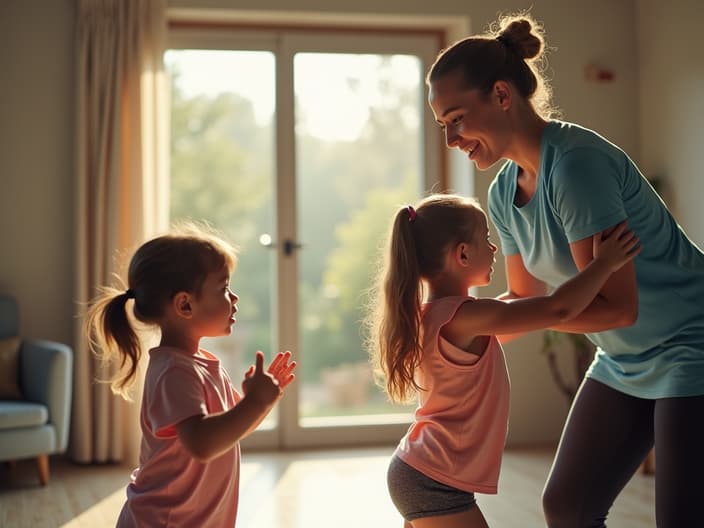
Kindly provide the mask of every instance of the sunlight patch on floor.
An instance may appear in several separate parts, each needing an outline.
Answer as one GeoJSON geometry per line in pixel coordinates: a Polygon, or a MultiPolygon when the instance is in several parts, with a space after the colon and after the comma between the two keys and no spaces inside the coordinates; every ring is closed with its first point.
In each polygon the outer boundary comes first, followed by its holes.
{"type": "Polygon", "coordinates": [[[268,480],[266,486],[274,492],[266,504],[259,503],[256,507],[247,501],[247,494],[252,491],[252,480],[247,488],[242,489],[240,505],[240,525],[255,528],[270,528],[274,526],[284,528],[297,528],[323,526],[334,526],[338,528],[356,528],[360,526],[402,526],[402,520],[388,497],[385,474],[388,457],[371,456],[339,460],[332,464],[330,459],[297,460],[281,467],[278,475],[259,476],[268,480]],[[276,482],[271,482],[271,478],[277,478],[276,482]]]}
{"type": "Polygon", "coordinates": [[[61,525],[61,528],[92,528],[100,526],[105,526],[114,525],[116,521],[116,517],[112,515],[108,518],[105,516],[106,512],[117,512],[119,513],[126,498],[124,487],[107,496],[94,504],[66,523],[61,525]]]}

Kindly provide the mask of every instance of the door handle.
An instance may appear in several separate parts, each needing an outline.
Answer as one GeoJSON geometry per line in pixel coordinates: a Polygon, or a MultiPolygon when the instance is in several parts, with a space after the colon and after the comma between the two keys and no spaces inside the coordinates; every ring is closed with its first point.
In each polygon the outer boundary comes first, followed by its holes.
{"type": "MultiPolygon", "coordinates": [[[[292,255],[294,251],[303,247],[302,244],[295,241],[286,238],[283,242],[282,247],[284,255],[288,256],[292,255]]],[[[259,236],[259,241],[262,246],[269,248],[273,248],[277,246],[277,245],[272,238],[267,232],[259,236]]]]}

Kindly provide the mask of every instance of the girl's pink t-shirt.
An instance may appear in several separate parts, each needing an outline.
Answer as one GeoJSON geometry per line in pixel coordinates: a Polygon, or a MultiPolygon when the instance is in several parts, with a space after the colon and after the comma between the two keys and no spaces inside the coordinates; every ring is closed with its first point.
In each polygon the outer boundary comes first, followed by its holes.
{"type": "Polygon", "coordinates": [[[133,471],[127,490],[127,499],[117,523],[117,527],[232,527],[235,523],[238,503],[240,452],[239,443],[227,452],[208,462],[199,462],[188,453],[179,440],[175,426],[186,418],[223,412],[233,407],[241,398],[215,356],[204,350],[193,356],[174,348],[158,347],[151,350],[145,381],[140,420],[142,435],[139,467],[133,471]]]}
{"type": "Polygon", "coordinates": [[[396,453],[403,461],[432,479],[465,491],[487,493],[496,493],[501,463],[508,427],[510,384],[502,347],[495,336],[491,336],[487,348],[480,357],[453,346],[440,335],[441,328],[450,321],[463,303],[474,301],[473,297],[447,297],[424,305],[422,318],[423,332],[422,337],[423,357],[416,373],[416,382],[425,390],[419,392],[419,405],[415,414],[415,420],[397,448],[396,453]]]}

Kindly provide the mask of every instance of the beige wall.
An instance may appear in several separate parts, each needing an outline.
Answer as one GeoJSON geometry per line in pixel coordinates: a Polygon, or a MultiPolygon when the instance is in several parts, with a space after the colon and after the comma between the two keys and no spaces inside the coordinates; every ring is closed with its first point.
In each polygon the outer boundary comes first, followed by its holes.
{"type": "Polygon", "coordinates": [[[654,0],[641,0],[637,5],[639,63],[638,80],[639,112],[639,139],[643,172],[647,174],[662,175],[667,186],[664,193],[679,222],[694,242],[704,248],[704,178],[702,174],[704,163],[704,59],[702,55],[701,33],[704,20],[704,4],[698,0],[678,0],[667,4],[654,0]]]}
{"type": "Polygon", "coordinates": [[[22,331],[25,335],[72,342],[72,321],[74,310],[72,302],[74,250],[73,217],[74,156],[73,43],[73,0],[8,0],[0,4],[0,292],[14,294],[20,301],[22,331]]]}
{"type": "MultiPolygon", "coordinates": [[[[291,11],[291,4],[308,12],[347,13],[373,13],[381,8],[386,14],[467,16],[473,31],[480,31],[502,11],[533,5],[532,13],[546,25],[550,45],[556,48],[549,57],[557,101],[566,118],[596,129],[640,159],[649,167],[663,167],[676,187],[678,207],[683,223],[700,243],[704,238],[703,215],[696,201],[702,194],[702,179],[693,169],[702,156],[696,132],[702,125],[702,63],[698,54],[698,32],[694,25],[704,11],[696,0],[685,2],[698,16],[648,1],[620,0],[567,1],[563,0],[506,1],[500,4],[483,0],[385,0],[327,1],[252,0],[226,1],[169,0],[170,7],[226,8],[291,11]],[[592,83],[584,79],[584,67],[592,61],[614,70],[616,79],[611,83],[592,83]],[[683,59],[673,62],[665,48],[657,49],[679,31],[675,23],[690,24],[676,48],[683,59]],[[643,34],[654,31],[653,39],[643,43],[643,34]],[[647,54],[636,49],[640,41],[647,54]]],[[[74,243],[74,60],[73,56],[74,0],[11,0],[0,3],[0,249],[0,291],[15,294],[21,302],[24,334],[72,343],[74,243]]],[[[513,445],[555,442],[567,409],[548,375],[544,357],[539,353],[540,337],[536,335],[506,347],[513,387],[510,441],[513,445]]],[[[476,193],[483,201],[492,172],[476,177],[476,193]]],[[[480,294],[495,294],[504,287],[500,269],[495,284],[480,294]]]]}

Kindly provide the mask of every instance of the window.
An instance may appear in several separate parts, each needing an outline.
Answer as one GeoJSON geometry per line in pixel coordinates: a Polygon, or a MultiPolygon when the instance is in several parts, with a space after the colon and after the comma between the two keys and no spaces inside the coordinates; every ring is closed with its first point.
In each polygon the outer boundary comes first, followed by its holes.
{"type": "Polygon", "coordinates": [[[297,378],[273,414],[258,428],[256,445],[330,445],[348,442],[350,431],[370,442],[397,439],[406,428],[414,406],[392,406],[374,383],[360,327],[381,244],[397,205],[414,201],[427,189],[439,187],[441,145],[425,100],[424,75],[438,48],[435,38],[422,35],[384,36],[320,33],[173,30],[166,63],[172,78],[171,217],[210,221],[240,247],[240,263],[231,283],[240,297],[238,320],[232,335],[202,343],[221,358],[236,386],[259,348],[270,358],[276,350],[291,349],[298,360],[297,378]]]}

